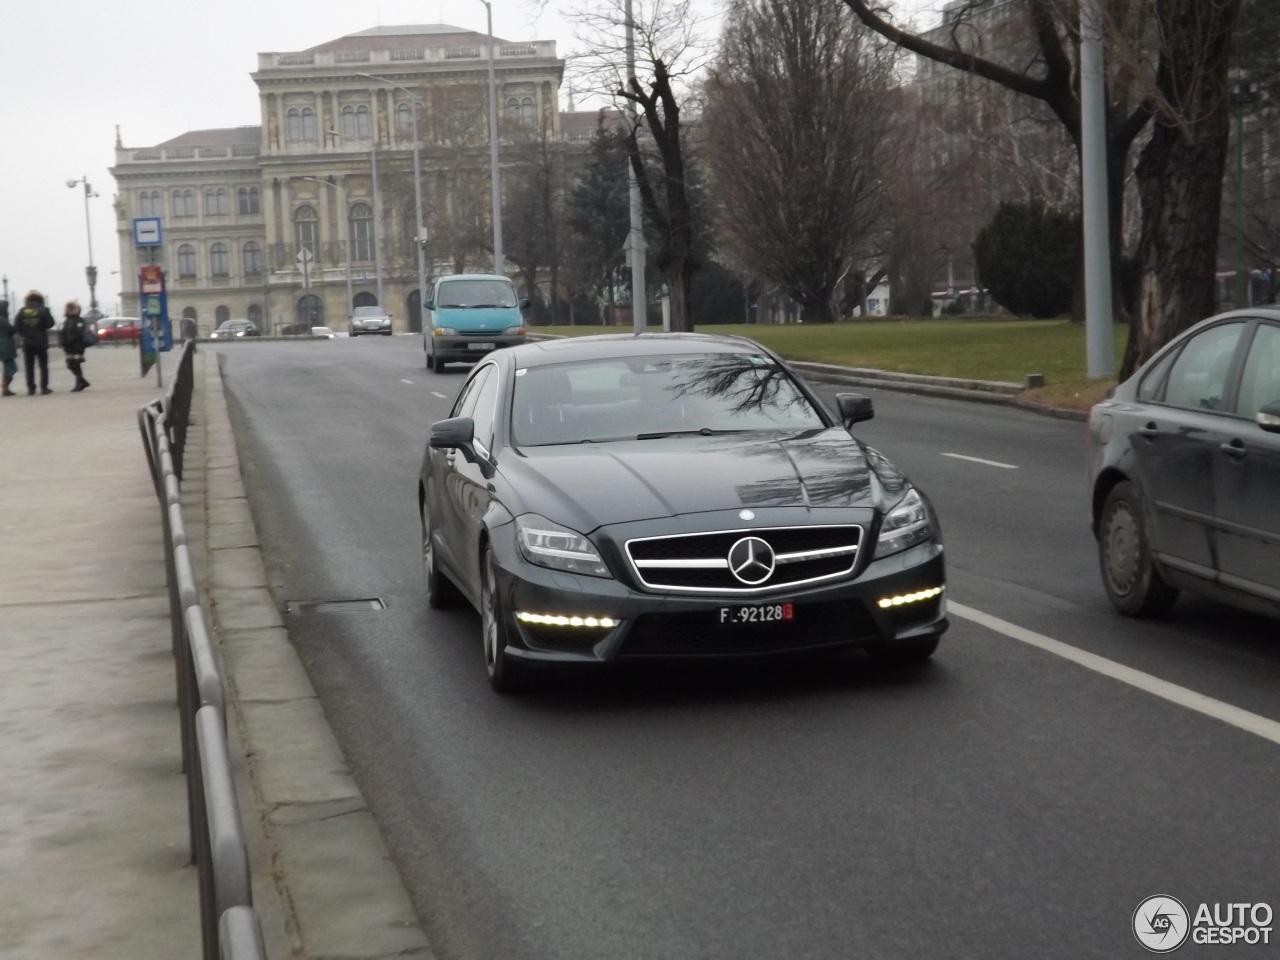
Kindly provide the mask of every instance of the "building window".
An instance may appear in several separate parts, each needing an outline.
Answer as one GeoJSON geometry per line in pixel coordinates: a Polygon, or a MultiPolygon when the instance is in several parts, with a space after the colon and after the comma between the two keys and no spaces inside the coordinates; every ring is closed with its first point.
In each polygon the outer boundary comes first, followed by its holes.
{"type": "Polygon", "coordinates": [[[396,109],[396,125],[398,130],[403,134],[410,133],[413,125],[412,109],[408,103],[400,103],[396,109]]]}
{"type": "Polygon", "coordinates": [[[215,308],[215,324],[220,325],[230,320],[230,312],[228,307],[224,305],[220,305],[215,308]]]}
{"type": "Polygon", "coordinates": [[[205,201],[206,215],[224,215],[229,213],[229,196],[226,188],[206,188],[205,193],[205,201]]]}
{"type": "Polygon", "coordinates": [[[255,303],[249,305],[247,311],[247,318],[253,325],[256,329],[261,329],[262,325],[262,307],[255,303]]]}
{"type": "Polygon", "coordinates": [[[213,278],[225,278],[229,276],[229,258],[227,245],[221,243],[214,243],[210,249],[210,273],[213,278]]]}
{"type": "Polygon", "coordinates": [[[520,119],[523,124],[531,127],[534,123],[535,115],[534,100],[528,96],[522,99],[520,106],[520,119]]]}
{"type": "Polygon", "coordinates": [[[370,135],[370,114],[367,106],[361,105],[357,107],[348,106],[343,108],[342,115],[342,136],[346,139],[368,139],[370,135]]]}
{"type": "Polygon", "coordinates": [[[287,123],[287,138],[291,141],[298,141],[302,139],[302,124],[300,111],[296,108],[292,108],[288,110],[286,117],[287,123]]]}
{"type": "Polygon", "coordinates": [[[317,251],[318,227],[316,210],[308,205],[302,205],[294,212],[295,244],[298,253],[304,249],[308,250],[314,258],[317,251]]]}
{"type": "Polygon", "coordinates": [[[245,277],[261,277],[263,270],[263,255],[261,246],[255,241],[249,241],[244,244],[242,251],[243,263],[243,272],[245,277]]]}
{"type": "Polygon", "coordinates": [[[368,261],[373,259],[372,224],[372,211],[369,205],[362,203],[356,203],[350,209],[349,217],[350,227],[350,240],[352,252],[352,259],[358,261],[368,261]]]}
{"type": "Polygon", "coordinates": [[[189,244],[183,244],[178,248],[177,255],[178,274],[180,279],[194,279],[196,275],[196,255],[194,247],[189,244]]]}
{"type": "Polygon", "coordinates": [[[192,217],[196,215],[193,189],[174,190],[172,197],[175,218],[186,217],[192,217]]]}
{"type": "Polygon", "coordinates": [[[315,112],[310,108],[304,108],[301,113],[302,136],[302,140],[309,142],[315,142],[316,138],[315,112]]]}
{"type": "Polygon", "coordinates": [[[520,104],[517,98],[513,97],[506,100],[506,116],[509,121],[516,122],[520,120],[520,104]]]}
{"type": "Polygon", "coordinates": [[[260,213],[260,193],[258,187],[240,187],[238,191],[238,206],[240,215],[252,215],[260,213]]]}
{"type": "Polygon", "coordinates": [[[139,198],[139,216],[146,217],[161,216],[161,194],[157,191],[141,191],[139,198]]]}

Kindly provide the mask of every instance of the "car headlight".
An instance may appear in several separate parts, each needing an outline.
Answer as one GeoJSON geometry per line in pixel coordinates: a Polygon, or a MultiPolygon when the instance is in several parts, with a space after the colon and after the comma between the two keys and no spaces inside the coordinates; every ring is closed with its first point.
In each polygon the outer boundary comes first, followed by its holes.
{"type": "Polygon", "coordinates": [[[611,577],[610,573],[592,544],[581,534],[534,514],[526,514],[516,518],[517,543],[522,556],[530,563],[547,568],[599,577],[611,577]]]}
{"type": "Polygon", "coordinates": [[[523,326],[513,326],[505,329],[503,333],[504,336],[520,336],[525,335],[526,331],[523,326]]]}
{"type": "Polygon", "coordinates": [[[929,512],[918,492],[913,487],[895,507],[888,512],[881,527],[875,554],[877,558],[892,554],[929,540],[933,533],[929,512]]]}
{"type": "Polygon", "coordinates": [[[458,334],[456,329],[447,327],[436,327],[433,332],[435,336],[457,336],[458,334]]]}

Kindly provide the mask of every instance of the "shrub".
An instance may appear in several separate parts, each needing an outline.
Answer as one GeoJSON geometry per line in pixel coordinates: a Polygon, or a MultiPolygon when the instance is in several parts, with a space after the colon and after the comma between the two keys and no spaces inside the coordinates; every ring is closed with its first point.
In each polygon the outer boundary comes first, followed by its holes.
{"type": "Polygon", "coordinates": [[[1037,200],[1029,203],[1002,202],[991,220],[978,234],[973,247],[980,282],[997,302],[1013,313],[1038,318],[1049,318],[1067,314],[1071,308],[1076,265],[1080,248],[1080,223],[1077,216],[1050,209],[1037,200]]]}

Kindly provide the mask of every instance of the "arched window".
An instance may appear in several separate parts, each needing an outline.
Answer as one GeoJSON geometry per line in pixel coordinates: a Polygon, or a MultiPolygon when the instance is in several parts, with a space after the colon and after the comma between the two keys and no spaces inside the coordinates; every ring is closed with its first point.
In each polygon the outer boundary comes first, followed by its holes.
{"type": "Polygon", "coordinates": [[[210,248],[210,275],[215,278],[225,278],[229,276],[229,258],[227,245],[221,243],[214,243],[210,248]]]}
{"type": "Polygon", "coordinates": [[[196,257],[195,248],[189,244],[182,244],[177,251],[177,259],[178,275],[180,279],[193,279],[196,275],[196,257]]]}
{"type": "Polygon", "coordinates": [[[174,210],[173,214],[175,218],[184,217],[191,217],[196,215],[193,189],[174,190],[172,197],[174,210]]]}
{"type": "Polygon", "coordinates": [[[302,139],[302,124],[300,111],[296,108],[290,108],[286,114],[287,138],[291,141],[297,141],[302,139]]]}
{"type": "Polygon", "coordinates": [[[219,325],[229,320],[230,320],[230,312],[228,307],[224,305],[220,305],[215,308],[215,323],[219,325]]]}
{"type": "Polygon", "coordinates": [[[370,112],[367,106],[360,105],[356,110],[356,125],[357,137],[361,139],[367,139],[371,136],[370,119],[370,112]]]}
{"type": "Polygon", "coordinates": [[[263,255],[261,246],[255,241],[247,241],[242,248],[243,272],[245,277],[261,277],[263,270],[263,255]]]}
{"type": "Polygon", "coordinates": [[[368,291],[360,291],[354,295],[352,303],[353,307],[370,306],[375,306],[379,304],[376,295],[368,291]]]}
{"type": "Polygon", "coordinates": [[[522,98],[520,109],[520,119],[523,124],[530,126],[534,125],[535,115],[535,108],[533,99],[529,97],[522,98]]]}
{"type": "Polygon", "coordinates": [[[226,188],[206,188],[205,193],[205,209],[206,215],[224,215],[229,213],[229,196],[226,188]]]}
{"type": "Polygon", "coordinates": [[[238,206],[240,215],[254,215],[260,213],[260,193],[258,187],[240,187],[238,191],[238,206]]]}
{"type": "Polygon", "coordinates": [[[356,131],[355,108],[351,106],[347,106],[342,109],[341,118],[341,134],[344,139],[356,139],[356,131]]]}
{"type": "Polygon", "coordinates": [[[253,303],[248,306],[247,311],[247,318],[256,328],[261,329],[262,325],[262,309],[260,305],[253,303]]]}
{"type": "Polygon", "coordinates": [[[315,295],[309,294],[300,298],[297,302],[297,310],[296,317],[298,322],[308,328],[324,324],[324,317],[323,302],[315,295]]]}
{"type": "Polygon", "coordinates": [[[144,217],[161,216],[160,203],[160,194],[156,191],[144,191],[139,194],[139,216],[144,217]]]}
{"type": "Polygon", "coordinates": [[[318,218],[315,209],[307,204],[297,208],[294,214],[295,243],[298,253],[304,249],[309,250],[313,257],[317,254],[318,229],[318,218]]]}
{"type": "Polygon", "coordinates": [[[401,102],[396,108],[396,128],[403,134],[407,134],[411,132],[413,123],[412,110],[409,103],[401,102]]]}
{"type": "Polygon", "coordinates": [[[514,122],[518,122],[520,118],[520,106],[518,98],[512,97],[507,100],[505,109],[507,120],[514,122]]]}
{"type": "Polygon", "coordinates": [[[196,308],[191,306],[183,308],[182,317],[186,319],[194,320],[198,319],[198,312],[196,308]]]}
{"type": "Polygon", "coordinates": [[[353,261],[367,261],[373,259],[372,211],[368,204],[358,203],[351,206],[349,214],[351,251],[353,261]]]}
{"type": "Polygon", "coordinates": [[[310,108],[304,108],[301,112],[302,135],[301,139],[308,142],[314,142],[316,138],[315,112],[310,108]]]}

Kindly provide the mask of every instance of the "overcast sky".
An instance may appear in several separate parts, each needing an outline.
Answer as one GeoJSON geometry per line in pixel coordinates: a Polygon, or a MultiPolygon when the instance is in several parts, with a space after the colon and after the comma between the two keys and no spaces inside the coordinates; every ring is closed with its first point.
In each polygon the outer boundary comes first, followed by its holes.
{"type": "MultiPolygon", "coordinates": [[[[66,180],[86,176],[99,196],[89,201],[99,308],[111,314],[120,292],[118,242],[112,201],[116,185],[108,170],[114,161],[115,127],[119,125],[125,147],[150,146],[193,129],[259,124],[257,86],[250,80],[258,52],[301,50],[371,26],[439,22],[485,32],[485,8],[479,0],[341,0],[221,0],[215,3],[172,0],[148,4],[122,0],[43,0],[19,5],[17,0],[5,0],[5,52],[0,58],[0,273],[7,277],[13,304],[30,288],[40,289],[59,313],[66,299],[78,298],[87,311],[89,298],[84,268],[89,263],[83,187],[67,188],[66,180]]],[[[510,40],[556,40],[559,56],[574,50],[574,26],[563,14],[591,0],[493,0],[494,34],[510,40]]],[[[927,23],[942,0],[890,0],[901,12],[916,11],[927,23]]],[[[700,0],[710,12],[723,0],[700,0]]]]}

